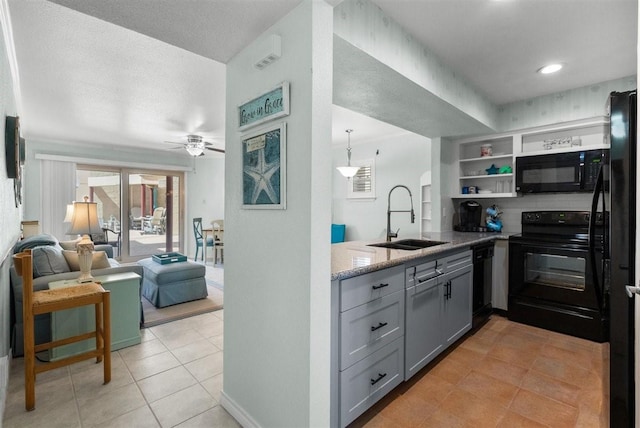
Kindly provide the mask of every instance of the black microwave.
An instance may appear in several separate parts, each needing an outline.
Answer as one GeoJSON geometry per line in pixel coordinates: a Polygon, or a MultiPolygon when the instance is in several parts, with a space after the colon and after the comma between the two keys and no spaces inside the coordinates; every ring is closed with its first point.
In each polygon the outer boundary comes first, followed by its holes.
{"type": "Polygon", "coordinates": [[[595,186],[599,170],[603,166],[604,177],[608,177],[609,149],[598,149],[549,154],[516,157],[516,191],[524,193],[571,192],[592,192],[595,186]]]}

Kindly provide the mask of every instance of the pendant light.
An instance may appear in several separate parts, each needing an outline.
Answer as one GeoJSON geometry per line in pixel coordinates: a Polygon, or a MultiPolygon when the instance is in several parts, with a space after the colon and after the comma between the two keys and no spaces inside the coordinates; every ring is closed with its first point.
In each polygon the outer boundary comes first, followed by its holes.
{"type": "Polygon", "coordinates": [[[351,166],[350,163],[351,154],[350,139],[350,135],[353,130],[351,129],[346,129],[345,131],[348,135],[348,140],[347,155],[348,161],[347,166],[340,166],[336,168],[344,177],[349,178],[354,177],[360,168],[360,167],[351,166]]]}

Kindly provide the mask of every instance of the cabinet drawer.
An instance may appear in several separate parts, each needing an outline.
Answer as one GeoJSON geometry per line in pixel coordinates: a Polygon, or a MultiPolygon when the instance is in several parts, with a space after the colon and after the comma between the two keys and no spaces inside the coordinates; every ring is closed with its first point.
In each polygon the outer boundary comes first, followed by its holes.
{"type": "Polygon", "coordinates": [[[391,343],[340,373],[340,426],[344,427],[403,381],[404,361],[403,342],[400,338],[391,343]]]}
{"type": "Polygon", "coordinates": [[[341,281],[340,286],[341,299],[340,304],[340,310],[342,312],[381,297],[404,289],[404,266],[398,266],[396,267],[382,270],[351,278],[341,281]]]}
{"type": "Polygon", "coordinates": [[[445,273],[445,265],[443,260],[433,260],[405,269],[405,278],[406,289],[426,282],[445,273]]]}
{"type": "Polygon", "coordinates": [[[404,335],[404,292],[400,291],[351,309],[340,314],[340,343],[341,347],[340,358],[340,370],[345,369],[363,358],[394,340],[404,335]]]}
{"type": "Polygon", "coordinates": [[[472,250],[467,250],[449,256],[445,258],[447,273],[459,269],[473,264],[472,257],[472,250]]]}

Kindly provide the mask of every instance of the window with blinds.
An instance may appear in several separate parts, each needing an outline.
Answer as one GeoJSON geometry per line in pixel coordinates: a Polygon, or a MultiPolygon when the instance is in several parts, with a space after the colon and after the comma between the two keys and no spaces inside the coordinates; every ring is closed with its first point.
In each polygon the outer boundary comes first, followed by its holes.
{"type": "Polygon", "coordinates": [[[370,160],[352,161],[353,166],[359,166],[360,168],[355,176],[348,180],[348,191],[347,198],[375,198],[375,168],[374,159],[370,160]]]}

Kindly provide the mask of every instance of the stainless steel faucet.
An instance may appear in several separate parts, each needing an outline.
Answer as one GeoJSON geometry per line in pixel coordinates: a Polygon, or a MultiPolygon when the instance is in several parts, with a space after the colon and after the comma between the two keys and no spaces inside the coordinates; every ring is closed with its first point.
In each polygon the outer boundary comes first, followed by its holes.
{"type": "Polygon", "coordinates": [[[387,226],[386,241],[390,242],[392,238],[396,238],[398,235],[399,228],[397,232],[392,232],[390,222],[392,212],[410,212],[411,219],[411,223],[415,223],[415,215],[413,205],[412,195],[410,190],[407,186],[401,185],[395,185],[389,192],[388,197],[387,220],[387,226]],[[390,205],[391,199],[391,195],[394,190],[399,187],[404,188],[408,191],[411,203],[411,210],[391,210],[390,205]]]}

